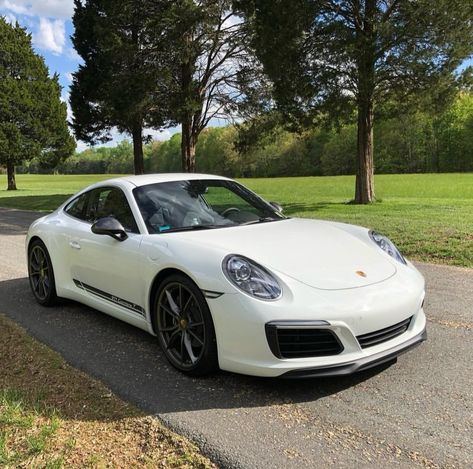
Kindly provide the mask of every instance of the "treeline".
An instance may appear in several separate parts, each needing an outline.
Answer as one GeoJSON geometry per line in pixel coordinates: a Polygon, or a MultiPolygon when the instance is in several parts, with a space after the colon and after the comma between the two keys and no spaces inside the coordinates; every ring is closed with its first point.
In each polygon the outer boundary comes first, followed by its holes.
{"type": "MultiPolygon", "coordinates": [[[[299,134],[277,127],[263,135],[257,143],[248,148],[238,150],[239,129],[234,126],[211,128],[204,130],[196,148],[196,171],[214,173],[235,177],[259,177],[355,174],[357,129],[355,123],[336,129],[319,128],[299,134]]],[[[447,109],[437,116],[421,111],[411,112],[392,118],[378,119],[374,132],[376,145],[375,162],[376,173],[461,172],[473,171],[473,94],[462,92],[447,109]]],[[[64,174],[105,173],[133,173],[133,148],[130,142],[124,141],[113,147],[99,147],[86,150],[62,162],[52,171],[64,174]]],[[[181,171],[181,134],[175,134],[167,142],[154,141],[144,146],[145,172],[168,172],[181,171]]],[[[51,172],[51,170],[42,170],[40,165],[33,161],[30,165],[20,168],[22,172],[51,172]]]]}

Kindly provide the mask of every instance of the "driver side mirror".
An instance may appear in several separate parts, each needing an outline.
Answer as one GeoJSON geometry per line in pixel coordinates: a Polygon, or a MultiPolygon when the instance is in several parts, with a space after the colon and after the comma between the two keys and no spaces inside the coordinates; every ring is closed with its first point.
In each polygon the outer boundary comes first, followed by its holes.
{"type": "Polygon", "coordinates": [[[283,212],[283,208],[279,203],[272,201],[268,203],[278,212],[281,213],[283,212]]]}
{"type": "Polygon", "coordinates": [[[106,235],[110,236],[118,241],[122,241],[127,240],[128,236],[124,228],[120,222],[114,217],[109,216],[98,219],[92,226],[90,230],[94,233],[100,235],[106,235]]]}

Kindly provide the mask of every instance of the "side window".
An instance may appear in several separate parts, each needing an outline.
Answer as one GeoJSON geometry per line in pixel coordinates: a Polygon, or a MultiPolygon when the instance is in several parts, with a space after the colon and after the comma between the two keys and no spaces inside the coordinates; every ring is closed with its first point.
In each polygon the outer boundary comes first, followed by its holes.
{"type": "Polygon", "coordinates": [[[108,216],[113,216],[122,224],[126,231],[134,233],[139,233],[136,222],[124,193],[120,189],[108,187],[109,188],[102,188],[91,191],[90,197],[86,212],[86,220],[93,224],[97,219],[108,216]]]}
{"type": "Polygon", "coordinates": [[[86,212],[86,220],[91,223],[93,223],[99,218],[107,216],[109,214],[104,214],[104,205],[109,193],[112,191],[112,188],[102,188],[100,189],[94,189],[91,193],[86,212]]]}
{"type": "Polygon", "coordinates": [[[85,210],[87,203],[88,198],[90,193],[88,192],[76,198],[68,204],[65,208],[65,212],[71,216],[85,221],[86,219],[85,210]]]}

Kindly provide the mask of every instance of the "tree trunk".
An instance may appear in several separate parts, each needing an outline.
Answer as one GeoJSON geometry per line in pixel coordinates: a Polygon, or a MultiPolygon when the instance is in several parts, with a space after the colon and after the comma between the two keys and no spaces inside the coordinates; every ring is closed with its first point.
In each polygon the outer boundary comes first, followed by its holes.
{"type": "Polygon", "coordinates": [[[182,123],[182,131],[181,150],[182,168],[183,172],[195,172],[195,157],[196,137],[193,132],[192,125],[192,120],[190,116],[186,116],[182,123]]]}
{"type": "MultiPolygon", "coordinates": [[[[189,60],[185,60],[181,65],[181,90],[186,104],[182,112],[181,123],[182,130],[181,147],[181,160],[183,172],[195,172],[195,148],[198,137],[194,128],[194,110],[187,103],[193,102],[196,97],[194,93],[193,76],[193,63],[189,60]]],[[[188,32],[184,38],[188,48],[190,48],[191,39],[188,32]]]]}
{"type": "Polygon", "coordinates": [[[358,107],[358,128],[357,151],[357,168],[356,181],[355,198],[354,202],[357,204],[367,204],[373,202],[375,198],[374,189],[374,175],[373,152],[373,105],[371,100],[370,102],[360,103],[358,107]]]}
{"type": "Polygon", "coordinates": [[[439,150],[440,152],[439,144],[437,136],[438,134],[438,130],[437,125],[434,117],[434,121],[432,127],[432,134],[433,144],[432,153],[429,166],[427,169],[428,172],[432,172],[439,173],[440,171],[440,157],[439,150]]]}
{"type": "Polygon", "coordinates": [[[144,164],[143,149],[142,126],[141,124],[136,124],[132,132],[133,143],[134,163],[134,171],[136,175],[144,174],[144,164]]]}
{"type": "Polygon", "coordinates": [[[365,9],[362,28],[358,27],[356,32],[359,51],[359,55],[357,63],[358,83],[358,94],[357,98],[358,112],[357,164],[355,195],[354,204],[367,204],[375,201],[374,184],[373,135],[375,76],[376,37],[373,25],[375,18],[376,0],[366,0],[365,9]]]}
{"type": "Polygon", "coordinates": [[[8,183],[7,190],[17,190],[16,184],[15,173],[15,167],[13,162],[9,161],[7,161],[7,179],[8,183]]]}

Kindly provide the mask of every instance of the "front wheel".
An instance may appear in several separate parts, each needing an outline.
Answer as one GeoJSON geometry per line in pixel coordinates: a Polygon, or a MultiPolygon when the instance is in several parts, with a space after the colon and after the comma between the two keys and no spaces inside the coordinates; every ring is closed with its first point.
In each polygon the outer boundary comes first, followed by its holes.
{"type": "Polygon", "coordinates": [[[37,302],[44,306],[51,306],[57,302],[57,298],[54,273],[52,263],[46,247],[42,241],[36,238],[31,244],[28,251],[28,270],[30,286],[37,302]]]}
{"type": "Polygon", "coordinates": [[[201,291],[190,279],[183,275],[175,274],[166,278],[160,286],[155,297],[154,312],[158,338],[161,347],[169,362],[176,368],[189,375],[200,376],[212,373],[218,369],[217,346],[212,318],[206,301],[201,291]]]}

